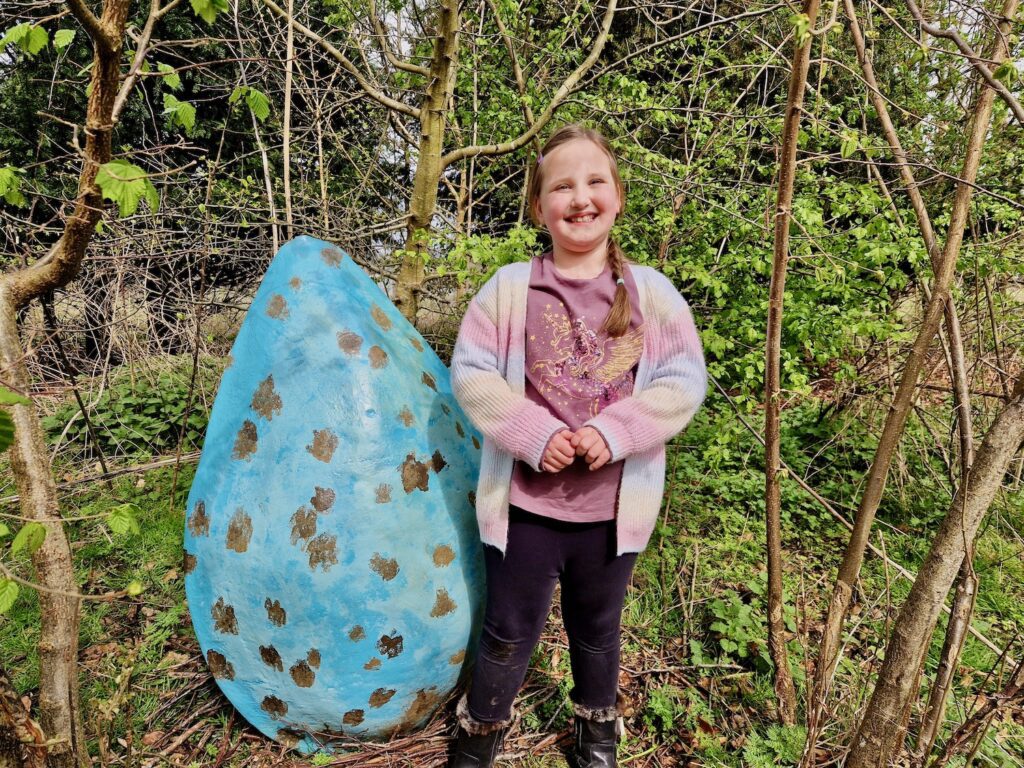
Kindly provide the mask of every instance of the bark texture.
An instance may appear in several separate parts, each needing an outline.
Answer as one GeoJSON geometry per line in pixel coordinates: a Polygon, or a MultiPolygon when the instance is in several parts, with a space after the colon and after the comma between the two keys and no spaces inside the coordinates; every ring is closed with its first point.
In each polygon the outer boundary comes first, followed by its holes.
{"type": "Polygon", "coordinates": [[[944,601],[967,553],[967,543],[973,541],[983,518],[1003,481],[1010,463],[1024,440],[1024,377],[1020,377],[1010,402],[996,418],[985,437],[972,470],[970,485],[960,489],[940,527],[912,588],[895,622],[875,689],[865,711],[846,763],[847,768],[871,768],[887,765],[895,750],[896,729],[892,727],[916,693],[917,669],[927,649],[944,601]]]}
{"type": "MultiPolygon", "coordinates": [[[[807,41],[795,41],[783,131],[775,219],[773,261],[768,312],[765,376],[765,463],[766,485],[766,540],[768,583],[768,648],[774,667],[774,688],[778,704],[779,719],[783,724],[792,725],[796,722],[796,694],[789,666],[783,617],[782,565],[781,549],[780,442],[780,360],[784,291],[788,259],[789,236],[796,164],[797,140],[809,65],[811,40],[809,35],[807,41]]],[[[820,5],[819,0],[805,0],[802,11],[809,19],[809,27],[814,29],[820,5]]]]}
{"type": "MultiPolygon", "coordinates": [[[[89,765],[81,719],[77,670],[79,611],[78,589],[39,418],[32,405],[14,405],[10,410],[16,429],[9,457],[20,500],[22,515],[47,529],[43,544],[31,558],[41,589],[39,596],[41,617],[39,710],[41,725],[52,745],[45,763],[56,768],[71,768],[89,765]]],[[[106,0],[98,17],[79,0],[68,0],[68,7],[89,34],[94,46],[94,61],[86,117],[84,159],[76,203],[62,235],[49,254],[31,266],[0,277],[0,378],[22,392],[29,391],[30,381],[17,326],[17,311],[31,300],[71,281],[78,273],[102,210],[102,195],[95,181],[99,167],[110,160],[114,105],[120,84],[120,65],[129,0],[106,0]]]]}

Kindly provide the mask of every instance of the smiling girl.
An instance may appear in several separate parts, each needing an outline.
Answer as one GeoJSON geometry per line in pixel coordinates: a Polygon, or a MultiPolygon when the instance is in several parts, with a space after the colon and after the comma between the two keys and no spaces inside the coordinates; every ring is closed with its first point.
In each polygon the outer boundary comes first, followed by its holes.
{"type": "Polygon", "coordinates": [[[569,641],[575,720],[573,768],[615,767],[615,728],[622,606],[637,554],[644,549],[658,518],[664,485],[665,443],[686,426],[701,404],[706,390],[706,373],[700,341],[685,300],[665,277],[651,268],[629,265],[609,233],[624,204],[624,190],[610,145],[598,131],[569,124],[552,134],[536,161],[527,195],[532,218],[551,235],[552,250],[529,261],[503,267],[479,290],[462,321],[452,360],[452,388],[467,414],[485,437],[475,504],[488,577],[485,615],[471,687],[458,705],[459,733],[450,768],[492,766],[512,716],[512,705],[545,622],[556,582],[561,584],[562,615],[569,641]]]}

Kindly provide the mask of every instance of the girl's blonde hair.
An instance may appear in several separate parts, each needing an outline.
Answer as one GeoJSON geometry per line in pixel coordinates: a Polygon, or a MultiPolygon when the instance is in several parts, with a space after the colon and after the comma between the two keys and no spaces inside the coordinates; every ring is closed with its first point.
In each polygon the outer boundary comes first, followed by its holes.
{"type": "MultiPolygon", "coordinates": [[[[536,212],[543,181],[543,158],[560,145],[576,140],[588,140],[600,148],[608,158],[613,178],[621,200],[625,199],[624,188],[619,172],[616,158],[608,140],[596,130],[577,124],[567,124],[556,131],[550,136],[532,165],[527,193],[527,202],[531,217],[538,228],[543,224],[536,212]]],[[[620,282],[617,286],[613,303],[601,329],[612,337],[622,336],[630,329],[631,307],[628,293],[624,284],[620,282]]],[[[613,238],[609,236],[607,247],[607,255],[614,278],[618,281],[624,279],[624,267],[626,260],[620,248],[613,238]]]]}

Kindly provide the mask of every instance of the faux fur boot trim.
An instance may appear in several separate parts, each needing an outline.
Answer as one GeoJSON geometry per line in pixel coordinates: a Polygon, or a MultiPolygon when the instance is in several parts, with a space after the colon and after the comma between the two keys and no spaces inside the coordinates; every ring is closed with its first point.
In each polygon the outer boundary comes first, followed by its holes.
{"type": "Polygon", "coordinates": [[[468,709],[468,696],[464,693],[457,703],[456,716],[459,724],[465,732],[471,735],[485,735],[509,727],[513,720],[515,715],[514,709],[507,720],[492,722],[479,721],[472,717],[468,709]]]}
{"type": "Polygon", "coordinates": [[[573,702],[573,709],[576,716],[586,720],[597,722],[606,722],[615,721],[619,716],[618,707],[614,705],[610,707],[602,708],[592,708],[573,702]]]}

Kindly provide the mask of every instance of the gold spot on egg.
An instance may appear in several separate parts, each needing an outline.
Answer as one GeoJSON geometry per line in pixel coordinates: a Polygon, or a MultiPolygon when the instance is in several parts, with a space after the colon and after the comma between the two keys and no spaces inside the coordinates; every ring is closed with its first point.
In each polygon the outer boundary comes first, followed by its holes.
{"type": "Polygon", "coordinates": [[[436,691],[436,687],[432,686],[428,689],[421,689],[416,693],[416,697],[403,714],[400,728],[405,729],[413,726],[424,718],[439,705],[443,697],[436,691]]]}
{"type": "Polygon", "coordinates": [[[371,347],[368,353],[371,366],[374,369],[381,369],[387,366],[388,362],[388,355],[383,349],[376,345],[371,347]]]}
{"type": "Polygon", "coordinates": [[[435,474],[439,473],[447,464],[446,460],[444,459],[439,450],[435,450],[431,459],[431,464],[435,474]]]}
{"type": "Polygon", "coordinates": [[[370,568],[384,580],[389,581],[395,578],[399,570],[399,566],[396,559],[385,559],[378,553],[374,553],[370,561],[370,568]]]}
{"type": "Polygon", "coordinates": [[[321,430],[314,430],[314,437],[312,443],[306,446],[306,450],[317,459],[325,463],[329,463],[338,445],[338,438],[331,430],[326,428],[321,430]]]}
{"type": "Polygon", "coordinates": [[[475,508],[476,504],[476,495],[475,491],[469,491],[467,494],[467,498],[471,507],[475,508]]]}
{"type": "Polygon", "coordinates": [[[283,672],[283,662],[279,652],[273,645],[265,646],[261,645],[259,649],[261,658],[264,663],[280,672],[283,672]]]}
{"type": "Polygon", "coordinates": [[[227,634],[238,634],[238,628],[233,606],[226,604],[223,597],[219,597],[217,601],[211,609],[211,614],[215,624],[215,629],[220,632],[227,634]]]}
{"type": "Polygon", "coordinates": [[[364,710],[360,709],[354,709],[345,713],[343,717],[343,724],[350,726],[357,726],[363,722],[364,718],[364,710]]]}
{"type": "Polygon", "coordinates": [[[348,634],[349,639],[354,642],[360,641],[366,637],[365,631],[361,625],[357,625],[352,628],[348,634]]]}
{"type": "Polygon", "coordinates": [[[282,320],[287,319],[290,313],[285,298],[279,294],[275,294],[271,297],[266,310],[266,314],[272,318],[282,320]]]}
{"type": "Polygon", "coordinates": [[[388,331],[392,328],[392,323],[385,312],[378,305],[374,304],[371,310],[371,315],[376,323],[378,324],[383,331],[388,331]]]}
{"type": "Polygon", "coordinates": [[[241,553],[246,552],[253,532],[253,528],[252,521],[248,514],[240,506],[236,511],[229,523],[226,539],[226,547],[236,552],[241,553]]]}
{"type": "Polygon", "coordinates": [[[377,643],[378,652],[383,656],[390,658],[395,658],[403,652],[403,636],[396,634],[394,635],[382,635],[377,643]]]}
{"type": "Polygon", "coordinates": [[[457,606],[448,593],[446,589],[442,588],[436,591],[435,603],[431,611],[430,616],[435,618],[447,615],[456,610],[457,606]]]}
{"type": "Polygon", "coordinates": [[[225,656],[216,650],[210,649],[207,653],[207,663],[214,678],[221,679],[233,680],[235,673],[232,664],[227,660],[225,656]]]}
{"type": "Polygon", "coordinates": [[[381,483],[376,489],[375,494],[376,503],[387,503],[391,501],[391,496],[392,488],[390,485],[381,483]]]}
{"type": "Polygon", "coordinates": [[[289,281],[289,285],[295,290],[301,289],[302,284],[302,280],[297,276],[293,276],[289,281]]]}
{"type": "Polygon", "coordinates": [[[314,496],[309,500],[313,507],[319,512],[324,513],[333,505],[336,499],[336,494],[334,490],[330,488],[322,488],[316,485],[314,496]]]}
{"type": "Polygon", "coordinates": [[[436,380],[428,373],[423,371],[422,378],[422,382],[436,392],[437,391],[436,380]]]}
{"type": "Polygon", "coordinates": [[[271,695],[264,698],[261,704],[261,708],[273,719],[278,719],[286,715],[288,710],[288,705],[276,696],[271,695]]]}
{"type": "Polygon", "coordinates": [[[377,688],[369,697],[369,705],[373,708],[378,708],[383,706],[389,702],[396,692],[396,690],[394,689],[377,688]]]}
{"type": "Polygon", "coordinates": [[[465,650],[461,650],[451,655],[448,662],[452,665],[460,665],[464,662],[466,655],[465,650]]]}
{"type": "Polygon", "coordinates": [[[309,556],[309,566],[312,571],[319,567],[325,572],[338,563],[336,551],[336,536],[322,533],[308,543],[306,550],[309,556]]]}
{"type": "Polygon", "coordinates": [[[447,545],[438,545],[433,552],[433,562],[436,567],[447,567],[455,558],[455,553],[451,547],[447,545]]]}
{"type": "Polygon", "coordinates": [[[316,533],[317,527],[317,515],[316,511],[305,506],[303,506],[292,515],[290,521],[292,525],[291,534],[291,541],[292,545],[296,545],[300,540],[307,541],[313,537],[316,533]]]}
{"type": "Polygon", "coordinates": [[[451,413],[450,409],[446,404],[442,403],[441,408],[444,414],[446,415],[450,415],[451,413]]]}
{"type": "Polygon", "coordinates": [[[364,669],[370,671],[378,669],[381,667],[381,662],[379,658],[373,658],[364,665],[364,669]]]}
{"type": "Polygon", "coordinates": [[[428,466],[424,463],[417,461],[414,455],[410,453],[403,464],[399,467],[401,474],[404,491],[408,494],[417,488],[422,491],[427,492],[429,479],[428,466]]]}
{"type": "Polygon", "coordinates": [[[411,337],[409,339],[413,347],[419,352],[423,352],[424,348],[421,342],[417,338],[411,337]]]}
{"type": "Polygon", "coordinates": [[[208,535],[210,522],[209,518],[207,515],[204,501],[198,500],[188,521],[188,527],[193,536],[208,535]]]}
{"type": "Polygon", "coordinates": [[[329,246],[331,247],[326,247],[321,250],[321,258],[328,266],[337,267],[341,264],[344,257],[343,253],[338,247],[329,246]]]}
{"type": "Polygon", "coordinates": [[[282,400],[276,391],[272,374],[261,382],[253,396],[251,406],[253,410],[268,420],[272,420],[275,415],[280,412],[283,406],[282,400]]]}
{"type": "Polygon", "coordinates": [[[185,574],[189,574],[193,572],[197,565],[197,560],[196,556],[186,551],[184,554],[184,564],[183,566],[185,574]]]}
{"type": "Polygon", "coordinates": [[[402,422],[405,427],[411,427],[415,421],[414,416],[407,406],[404,406],[402,410],[398,415],[398,419],[402,422]]]}
{"type": "Polygon", "coordinates": [[[464,429],[461,423],[457,421],[455,427],[456,425],[456,432],[460,438],[464,438],[465,434],[464,429]]]}
{"type": "Polygon", "coordinates": [[[308,664],[306,660],[301,660],[290,667],[290,675],[297,686],[305,688],[311,687],[315,681],[315,674],[308,664]]]}
{"type": "Polygon", "coordinates": [[[480,448],[480,444],[475,434],[472,438],[472,443],[475,449],[479,450],[480,448]]]}
{"type": "Polygon", "coordinates": [[[245,420],[236,437],[232,455],[234,459],[247,460],[254,454],[257,448],[258,435],[256,426],[251,420],[245,420]]]}
{"type": "Polygon", "coordinates": [[[268,597],[265,601],[264,606],[267,612],[269,621],[276,626],[285,626],[287,619],[286,610],[282,607],[279,600],[272,600],[268,597]]]}
{"type": "Polygon", "coordinates": [[[310,666],[315,669],[319,669],[321,662],[321,655],[318,649],[312,648],[307,652],[307,661],[310,666]]]}
{"type": "Polygon", "coordinates": [[[337,343],[342,352],[351,356],[357,355],[360,351],[363,339],[356,333],[349,331],[342,331],[337,334],[337,343]]]}

